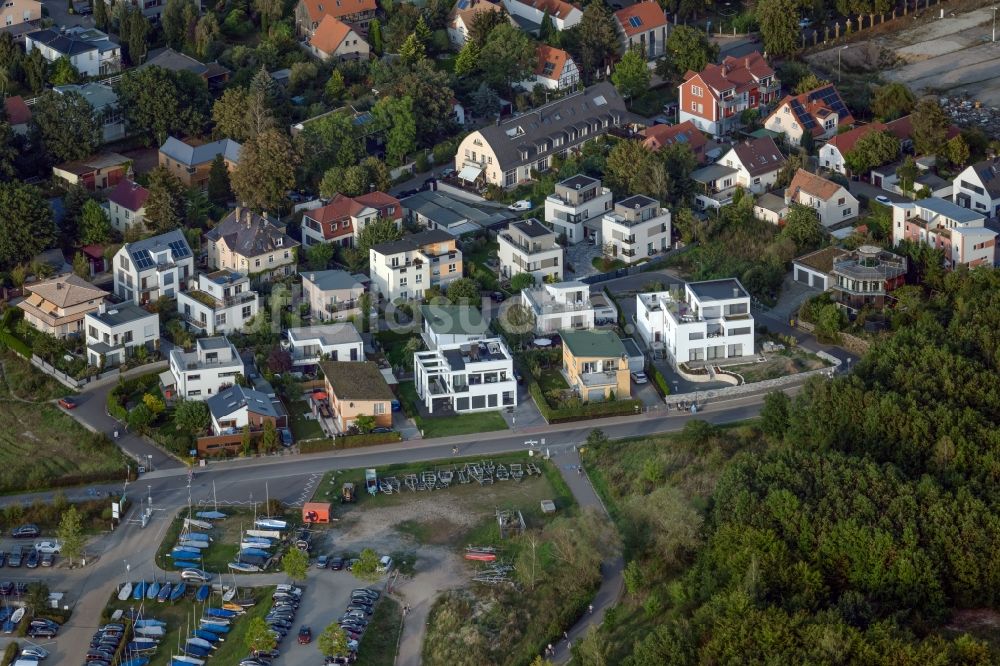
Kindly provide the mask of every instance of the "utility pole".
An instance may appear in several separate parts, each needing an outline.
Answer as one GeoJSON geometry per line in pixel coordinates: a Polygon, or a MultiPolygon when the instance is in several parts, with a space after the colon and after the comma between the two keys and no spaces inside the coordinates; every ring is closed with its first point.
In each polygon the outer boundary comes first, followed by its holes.
{"type": "Polygon", "coordinates": [[[992,34],[992,42],[995,43],[996,41],[996,22],[997,6],[992,8],[993,13],[992,34]]]}
{"type": "Polygon", "coordinates": [[[843,51],[850,47],[848,45],[844,45],[838,49],[838,83],[840,83],[842,79],[841,70],[841,56],[843,51]]]}

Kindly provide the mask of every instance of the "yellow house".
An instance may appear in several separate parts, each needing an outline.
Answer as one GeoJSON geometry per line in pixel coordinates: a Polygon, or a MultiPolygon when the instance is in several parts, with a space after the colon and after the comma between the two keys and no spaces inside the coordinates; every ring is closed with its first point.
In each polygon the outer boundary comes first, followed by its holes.
{"type": "Polygon", "coordinates": [[[559,331],[563,341],[563,369],[570,387],[576,390],[584,402],[631,398],[631,385],[628,364],[628,354],[620,339],[610,331],[567,330],[559,331]]]}
{"type": "Polygon", "coordinates": [[[36,329],[59,338],[64,338],[70,335],[83,333],[86,313],[97,312],[109,293],[98,288],[74,274],[69,274],[25,286],[28,296],[16,305],[24,312],[24,319],[36,329]]]}
{"type": "Polygon", "coordinates": [[[268,279],[275,276],[292,275],[296,269],[296,251],[299,243],[288,236],[281,227],[277,226],[267,218],[254,212],[248,208],[237,207],[205,235],[209,268],[216,270],[226,269],[259,278],[268,279]]]}
{"type": "Polygon", "coordinates": [[[354,424],[359,416],[373,416],[377,427],[392,427],[391,404],[395,397],[375,362],[324,361],[319,364],[325,376],[326,389],[332,414],[340,431],[345,431],[354,424]]]}

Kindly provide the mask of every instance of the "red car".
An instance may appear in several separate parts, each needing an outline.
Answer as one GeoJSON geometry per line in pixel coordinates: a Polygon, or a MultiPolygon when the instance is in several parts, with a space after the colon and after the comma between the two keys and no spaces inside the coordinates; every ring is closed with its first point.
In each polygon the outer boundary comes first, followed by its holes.
{"type": "Polygon", "coordinates": [[[74,398],[70,396],[66,396],[58,400],[58,404],[65,409],[70,410],[74,409],[79,405],[78,401],[74,398]]]}
{"type": "Polygon", "coordinates": [[[312,638],[312,634],[311,630],[308,626],[304,626],[299,629],[298,635],[298,644],[307,644],[311,643],[312,638]]]}

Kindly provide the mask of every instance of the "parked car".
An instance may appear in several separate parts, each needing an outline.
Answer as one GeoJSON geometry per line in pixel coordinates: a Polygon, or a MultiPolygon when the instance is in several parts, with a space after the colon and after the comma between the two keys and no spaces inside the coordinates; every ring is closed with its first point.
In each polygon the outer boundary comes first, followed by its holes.
{"type": "Polygon", "coordinates": [[[14,591],[14,584],[8,581],[0,582],[0,596],[6,596],[11,595],[14,591]]]}
{"type": "Polygon", "coordinates": [[[41,556],[41,567],[52,567],[54,564],[54,559],[55,555],[51,553],[43,553],[41,556]]]}
{"type": "Polygon", "coordinates": [[[186,569],[181,572],[181,579],[187,581],[208,582],[212,580],[212,576],[210,573],[197,569],[186,569]]]}
{"type": "Polygon", "coordinates": [[[23,558],[21,553],[17,551],[12,551],[8,558],[8,566],[16,568],[21,567],[23,562],[23,558]]]}
{"type": "Polygon", "coordinates": [[[33,638],[50,638],[56,636],[58,629],[50,626],[30,626],[26,635],[33,638]]]}
{"type": "Polygon", "coordinates": [[[391,569],[393,565],[393,561],[391,557],[386,555],[381,557],[377,570],[378,572],[383,573],[387,572],[391,569]]]}
{"type": "Polygon", "coordinates": [[[25,564],[27,568],[37,568],[39,565],[39,553],[34,550],[29,550],[25,558],[25,564]]]}
{"type": "Polygon", "coordinates": [[[40,553],[45,553],[50,554],[59,553],[62,545],[58,542],[46,541],[42,541],[35,544],[34,549],[40,553]]]}
{"type": "Polygon", "coordinates": [[[631,377],[633,382],[637,384],[645,384],[649,381],[647,376],[644,372],[640,371],[631,373],[631,377]]]}
{"type": "Polygon", "coordinates": [[[320,555],[317,559],[315,565],[317,569],[323,569],[327,568],[329,559],[327,555],[320,555]]]}
{"type": "Polygon", "coordinates": [[[449,178],[455,176],[456,172],[454,168],[449,167],[442,170],[440,174],[442,178],[449,178]]]}
{"type": "Polygon", "coordinates": [[[883,195],[878,195],[874,198],[877,202],[883,205],[889,206],[893,203],[887,196],[883,195]]]}
{"type": "Polygon", "coordinates": [[[371,430],[372,433],[388,433],[392,432],[392,428],[388,427],[380,426],[381,427],[376,427],[371,430]]]}
{"type": "Polygon", "coordinates": [[[18,527],[11,531],[11,536],[14,538],[36,538],[40,535],[40,531],[36,524],[27,524],[18,527]]]}
{"type": "Polygon", "coordinates": [[[344,557],[333,557],[330,563],[330,569],[339,571],[344,568],[344,557]]]}
{"type": "Polygon", "coordinates": [[[71,396],[66,396],[59,399],[58,402],[59,406],[60,406],[67,410],[71,410],[76,408],[79,404],[78,400],[71,396]]]}
{"type": "Polygon", "coordinates": [[[529,200],[519,200],[509,206],[509,210],[521,212],[530,210],[533,206],[529,200]]]}
{"type": "Polygon", "coordinates": [[[312,633],[310,627],[306,626],[302,626],[299,631],[297,639],[299,644],[307,644],[311,643],[312,639],[312,633]]]}
{"type": "Polygon", "coordinates": [[[33,657],[39,660],[44,660],[49,656],[49,652],[40,646],[28,646],[21,650],[21,656],[30,658],[33,657]]]}
{"type": "Polygon", "coordinates": [[[0,551],[0,567],[3,567],[6,563],[7,558],[7,554],[3,551],[0,551]]]}

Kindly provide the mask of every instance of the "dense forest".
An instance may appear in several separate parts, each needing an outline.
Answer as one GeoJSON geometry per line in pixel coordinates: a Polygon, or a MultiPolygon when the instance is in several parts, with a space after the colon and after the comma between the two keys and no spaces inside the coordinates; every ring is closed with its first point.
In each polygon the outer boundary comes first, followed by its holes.
{"type": "Polygon", "coordinates": [[[577,647],[581,663],[670,664],[984,664],[1000,662],[997,642],[1000,594],[1000,394],[997,383],[1000,360],[1000,274],[987,270],[959,270],[945,276],[938,288],[907,303],[905,316],[895,316],[895,335],[874,345],[849,377],[811,383],[792,401],[781,393],[769,396],[758,424],[728,431],[700,422],[691,423],[668,451],[647,442],[600,445],[592,465],[626,541],[628,598],[600,631],[577,647]],[[973,608],[989,630],[970,636],[955,616],[973,608]]]}

